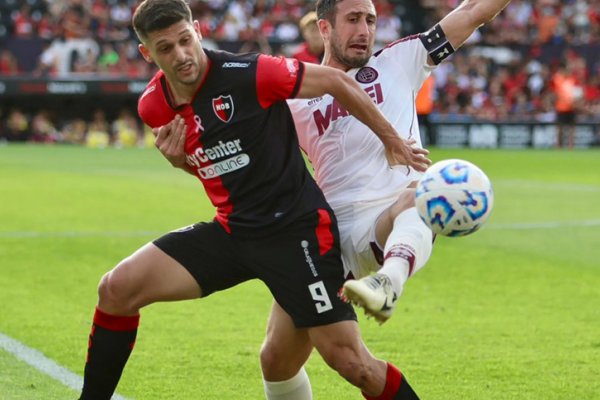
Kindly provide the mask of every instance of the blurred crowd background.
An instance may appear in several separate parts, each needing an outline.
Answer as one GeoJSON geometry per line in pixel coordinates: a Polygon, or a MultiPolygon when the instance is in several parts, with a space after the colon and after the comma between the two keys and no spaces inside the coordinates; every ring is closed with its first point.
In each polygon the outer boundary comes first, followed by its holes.
{"type": "MultiPolygon", "coordinates": [[[[561,114],[572,113],[577,121],[598,122],[600,118],[600,0],[515,0],[492,22],[479,29],[455,55],[438,67],[424,86],[418,100],[418,111],[430,120],[483,121],[499,122],[512,121],[556,122],[561,114]]],[[[137,49],[138,42],[131,26],[131,17],[140,0],[0,0],[0,79],[147,79],[157,70],[141,58],[137,49]]],[[[308,62],[320,62],[321,52],[310,11],[314,9],[313,0],[189,0],[194,16],[201,24],[204,47],[238,52],[255,51],[298,58],[308,62]]],[[[108,99],[99,99],[86,105],[86,112],[73,115],[64,109],[40,102],[2,100],[0,93],[0,141],[26,141],[83,143],[93,146],[123,146],[152,145],[151,133],[140,124],[135,111],[135,99],[124,100],[117,106],[108,99]]],[[[377,48],[404,36],[427,30],[460,4],[460,0],[374,0],[378,14],[376,42],[377,48]]]]}

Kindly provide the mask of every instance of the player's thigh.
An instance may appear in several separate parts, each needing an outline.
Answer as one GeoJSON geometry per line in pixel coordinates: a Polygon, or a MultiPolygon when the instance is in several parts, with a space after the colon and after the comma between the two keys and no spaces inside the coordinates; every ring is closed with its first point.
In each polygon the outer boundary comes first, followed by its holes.
{"type": "Polygon", "coordinates": [[[340,254],[339,237],[333,212],[322,210],[298,219],[278,233],[257,241],[251,241],[246,244],[249,248],[247,254],[252,254],[253,266],[259,277],[267,285],[277,302],[290,316],[298,328],[328,324],[342,320],[356,319],[353,309],[338,297],[338,292],[344,281],[344,272],[340,254]]]}
{"type": "Polygon", "coordinates": [[[245,267],[244,256],[234,240],[218,223],[213,221],[208,223],[199,223],[171,232],[156,240],[153,243],[186,270],[199,287],[201,291],[200,296],[205,297],[215,292],[223,290],[255,277],[251,271],[245,267]]]}
{"type": "Polygon", "coordinates": [[[281,381],[289,379],[296,375],[300,368],[304,365],[311,353],[313,348],[308,335],[308,330],[305,328],[296,328],[292,319],[279,304],[274,301],[268,322],[266,336],[261,351],[260,360],[264,378],[268,381],[281,381]]]}
{"type": "Polygon", "coordinates": [[[375,237],[379,245],[384,246],[387,239],[393,228],[395,218],[404,211],[415,206],[415,192],[416,182],[412,182],[408,187],[400,191],[396,200],[380,214],[375,223],[375,237]]]}
{"type": "Polygon", "coordinates": [[[161,301],[170,301],[196,298],[200,296],[200,289],[196,281],[192,276],[183,266],[152,243],[148,243],[130,256],[123,260],[112,270],[103,277],[99,289],[99,305],[105,312],[118,314],[129,313],[136,313],[138,309],[154,302],[161,301]]]}

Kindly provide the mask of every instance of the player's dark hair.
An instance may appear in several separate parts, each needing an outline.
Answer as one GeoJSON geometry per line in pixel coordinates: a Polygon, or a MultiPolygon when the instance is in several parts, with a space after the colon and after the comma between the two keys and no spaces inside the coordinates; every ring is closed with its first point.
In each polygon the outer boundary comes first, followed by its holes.
{"type": "Polygon", "coordinates": [[[337,3],[344,0],[317,0],[316,5],[316,12],[319,19],[324,19],[330,22],[333,27],[335,25],[336,7],[337,3]]]}
{"type": "Polygon", "coordinates": [[[183,20],[192,23],[192,15],[189,6],[185,0],[144,0],[137,8],[133,16],[132,23],[137,36],[143,41],[148,38],[149,33],[167,28],[172,25],[183,20]]]}

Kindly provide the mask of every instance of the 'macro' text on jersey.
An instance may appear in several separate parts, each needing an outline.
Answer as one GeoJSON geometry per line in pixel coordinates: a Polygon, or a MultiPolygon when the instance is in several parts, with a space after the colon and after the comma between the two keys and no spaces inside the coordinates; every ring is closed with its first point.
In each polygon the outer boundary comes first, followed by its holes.
{"type": "MultiPolygon", "coordinates": [[[[329,126],[330,123],[335,121],[340,118],[350,116],[350,113],[341,106],[336,100],[332,98],[332,102],[326,105],[325,115],[319,110],[315,110],[313,113],[313,117],[318,130],[318,135],[322,136],[329,126]]],[[[365,92],[372,98],[376,105],[383,102],[383,93],[380,83],[364,88],[365,92]]]]}

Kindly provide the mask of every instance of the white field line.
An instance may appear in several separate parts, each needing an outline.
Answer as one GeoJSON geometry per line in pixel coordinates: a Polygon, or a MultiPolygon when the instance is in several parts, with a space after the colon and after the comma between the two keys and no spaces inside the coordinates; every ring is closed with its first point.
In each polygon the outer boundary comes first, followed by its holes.
{"type": "MultiPolygon", "coordinates": [[[[64,385],[78,392],[81,391],[83,384],[83,378],[76,374],[61,366],[51,359],[45,356],[39,351],[29,347],[18,341],[0,332],[0,348],[10,353],[18,359],[28,364],[43,373],[58,381],[64,385]]],[[[112,400],[128,400],[124,397],[117,394],[113,395],[112,400]]]]}

